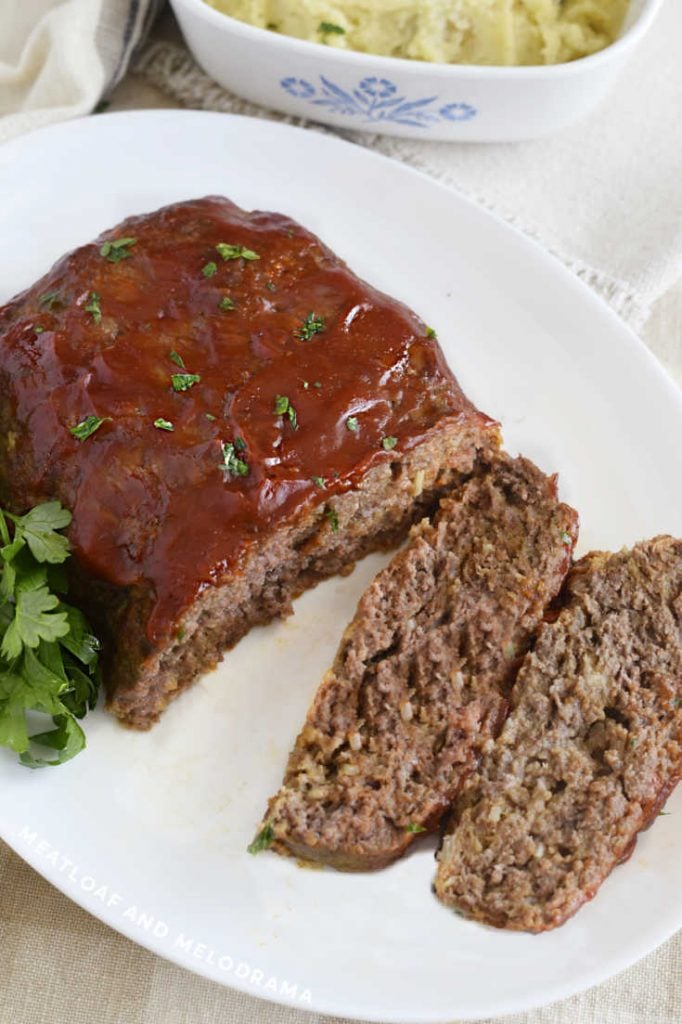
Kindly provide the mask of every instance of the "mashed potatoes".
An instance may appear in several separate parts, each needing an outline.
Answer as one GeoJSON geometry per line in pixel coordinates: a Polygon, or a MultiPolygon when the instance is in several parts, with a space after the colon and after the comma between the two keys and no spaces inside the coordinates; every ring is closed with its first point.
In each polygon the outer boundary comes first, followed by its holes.
{"type": "Polygon", "coordinates": [[[604,48],[616,38],[627,10],[628,0],[363,0],[205,0],[214,8],[253,25],[296,37],[363,52],[435,62],[498,65],[552,64],[573,60],[604,48]]]}

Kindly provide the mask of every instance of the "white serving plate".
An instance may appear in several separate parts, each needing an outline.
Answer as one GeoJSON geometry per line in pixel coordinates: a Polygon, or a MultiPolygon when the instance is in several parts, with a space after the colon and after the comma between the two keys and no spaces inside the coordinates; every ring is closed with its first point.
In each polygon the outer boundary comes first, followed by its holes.
{"type": "Polygon", "coordinates": [[[658,14],[664,0],[630,0],[629,12],[620,38],[600,52],[572,62],[546,67],[495,67],[440,64],[371,55],[292,38],[246,24],[213,9],[201,0],[170,0],[189,47],[201,67],[223,87],[258,104],[286,113],[344,128],[405,137],[462,142],[513,141],[552,134],[586,115],[605,97],[658,14]]]}
{"type": "MultiPolygon", "coordinates": [[[[47,879],[93,914],[141,944],[199,974],[258,996],[343,1017],[424,1024],[508,1013],[551,1002],[598,982],[642,957],[682,925],[682,791],[669,800],[670,813],[643,836],[630,862],[616,870],[596,899],[563,928],[542,936],[505,934],[461,920],[438,904],[430,890],[435,840],[417,843],[410,855],[385,871],[360,876],[300,869],[293,860],[245,852],[269,796],[279,783],[288,749],[360,593],[383,559],[374,557],[361,563],[350,578],[331,580],[297,601],[293,619],[249,634],[215,671],[174,704],[151,734],[127,732],[102,711],[87,718],[88,751],[63,768],[31,772],[0,751],[0,835],[47,879]]],[[[284,211],[314,230],[369,281],[404,299],[434,326],[465,390],[481,408],[500,416],[508,445],[560,475],[562,495],[582,512],[581,549],[618,546],[661,531],[682,534],[681,394],[637,338],[588,288],[539,247],[475,205],[408,168],[336,139],[273,123],[208,113],[165,111],[106,115],[53,127],[0,148],[0,302],[30,283],[64,252],[131,214],[206,193],[224,193],[244,206],[284,211]]]]}

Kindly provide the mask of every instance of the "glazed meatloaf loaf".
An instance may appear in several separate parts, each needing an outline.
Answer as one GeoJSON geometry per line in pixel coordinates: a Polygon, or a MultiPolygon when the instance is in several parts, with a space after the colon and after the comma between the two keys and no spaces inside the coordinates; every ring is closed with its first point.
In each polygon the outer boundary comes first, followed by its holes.
{"type": "Polygon", "coordinates": [[[425,521],[415,528],[408,544],[370,584],[341,643],[333,667],[322,682],[291,755],[282,788],[270,803],[260,835],[277,850],[349,870],[380,867],[399,856],[418,833],[435,828],[471,769],[485,739],[498,733],[506,714],[509,689],[519,663],[549,601],[555,596],[568,570],[577,531],[577,514],[557,499],[556,483],[525,458],[510,459],[500,454],[452,496],[443,499],[433,524],[425,521]]]}
{"type": "Polygon", "coordinates": [[[682,541],[660,537],[614,555],[594,553],[579,561],[568,579],[567,602],[555,623],[544,626],[534,649],[522,665],[514,692],[514,706],[498,741],[465,788],[455,810],[454,823],[440,850],[436,889],[442,901],[469,917],[499,927],[539,932],[560,925],[594,895],[613,867],[630,854],[638,833],[653,820],[682,773],[682,541]]]}
{"type": "Polygon", "coordinates": [[[433,331],[407,308],[363,283],[311,233],[283,215],[243,211],[224,198],[204,198],[134,217],[60,260],[39,282],[0,310],[0,499],[16,512],[53,497],[72,510],[73,589],[105,640],[105,674],[110,708],[131,726],[148,728],[171,699],[252,626],[289,613],[292,597],[317,581],[342,570],[368,551],[393,544],[473,465],[478,454],[498,445],[497,425],[468,402],[444,361],[433,331]]]}

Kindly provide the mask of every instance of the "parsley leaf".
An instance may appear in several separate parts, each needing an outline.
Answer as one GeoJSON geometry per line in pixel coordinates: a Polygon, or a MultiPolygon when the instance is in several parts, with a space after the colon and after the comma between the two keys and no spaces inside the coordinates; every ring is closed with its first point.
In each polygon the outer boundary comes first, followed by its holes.
{"type": "Polygon", "coordinates": [[[359,422],[357,417],[352,416],[347,418],[346,422],[346,426],[349,431],[354,432],[358,432],[359,428],[359,422]]]}
{"type": "Polygon", "coordinates": [[[275,415],[286,415],[289,419],[293,429],[297,431],[298,427],[297,413],[287,396],[277,395],[275,399],[274,408],[275,415]]]}
{"type": "Polygon", "coordinates": [[[227,311],[235,309],[235,303],[229,296],[225,295],[219,300],[218,306],[221,311],[227,311]]]}
{"type": "Polygon", "coordinates": [[[270,846],[274,839],[274,831],[271,824],[268,821],[247,848],[247,852],[253,854],[257,854],[265,850],[270,846]]]}
{"type": "Polygon", "coordinates": [[[255,251],[240,245],[235,245],[224,243],[218,243],[215,247],[219,255],[226,261],[238,259],[243,259],[247,261],[259,260],[260,256],[255,251]]]}
{"type": "Polygon", "coordinates": [[[71,524],[71,513],[62,507],[58,501],[51,501],[37,506],[22,517],[6,515],[14,525],[14,541],[12,546],[18,551],[17,545],[26,543],[37,562],[57,564],[63,562],[68,556],[68,543],[66,537],[57,532],[71,524]]]}
{"type": "Polygon", "coordinates": [[[318,32],[323,35],[334,34],[346,34],[346,30],[341,26],[328,22],[321,22],[318,28],[318,32]]]}
{"type": "Polygon", "coordinates": [[[249,468],[248,463],[237,455],[237,451],[242,451],[246,448],[242,438],[237,438],[235,442],[221,442],[221,447],[223,459],[223,463],[220,468],[228,475],[233,476],[246,476],[249,472],[249,468]]]}
{"type": "Polygon", "coordinates": [[[205,278],[210,278],[214,276],[217,272],[218,268],[217,264],[213,261],[208,261],[203,267],[201,272],[205,278]]]}
{"type": "Polygon", "coordinates": [[[435,329],[429,326],[426,329],[426,337],[430,339],[433,339],[437,337],[437,333],[435,329]]]}
{"type": "Polygon", "coordinates": [[[174,431],[174,424],[170,421],[160,417],[154,420],[154,427],[162,430],[171,432],[174,431]]]}
{"type": "Polygon", "coordinates": [[[74,426],[69,428],[69,431],[77,440],[82,441],[88,438],[98,430],[104,422],[110,421],[112,417],[107,417],[101,418],[94,415],[90,415],[74,426]]]}
{"type": "Polygon", "coordinates": [[[170,360],[178,366],[183,369],[185,368],[185,364],[182,356],[178,354],[175,350],[174,350],[169,353],[170,360]]]}
{"type": "Polygon", "coordinates": [[[421,833],[426,831],[425,827],[419,824],[415,823],[409,823],[405,828],[405,833],[416,834],[421,833]]]}
{"type": "Polygon", "coordinates": [[[88,312],[92,315],[93,321],[98,326],[101,322],[102,316],[100,303],[101,299],[100,295],[96,292],[92,291],[90,295],[89,303],[83,307],[85,312],[88,312]]]}
{"type": "Polygon", "coordinates": [[[324,478],[320,476],[312,476],[311,479],[315,486],[321,489],[325,489],[326,485],[324,478]]]}
{"type": "Polygon", "coordinates": [[[185,392],[191,389],[193,386],[202,380],[199,374],[184,373],[182,374],[175,374],[171,375],[171,381],[174,392],[185,392]]]}
{"type": "Polygon", "coordinates": [[[117,263],[129,258],[133,254],[129,251],[136,243],[138,239],[131,237],[126,237],[118,239],[105,241],[100,249],[100,255],[112,263],[117,263]]]}
{"type": "Polygon", "coordinates": [[[392,436],[385,436],[382,440],[382,447],[385,451],[389,451],[396,447],[398,441],[396,437],[392,436]]]}
{"type": "Polygon", "coordinates": [[[64,304],[59,291],[55,290],[44,294],[39,299],[39,303],[45,306],[48,310],[52,311],[55,307],[64,304]]]}
{"type": "Polygon", "coordinates": [[[339,525],[338,514],[335,509],[329,508],[325,511],[325,515],[329,522],[332,533],[339,533],[339,525]]]}
{"type": "Polygon", "coordinates": [[[323,331],[325,327],[325,322],[323,318],[317,317],[312,310],[307,316],[301,327],[296,330],[295,334],[300,340],[309,341],[314,335],[323,331]]]}
{"type": "Polygon", "coordinates": [[[35,589],[20,589],[15,586],[16,598],[13,620],[7,628],[0,644],[0,652],[6,660],[11,661],[15,659],[21,654],[23,647],[36,648],[40,640],[52,642],[68,633],[69,627],[65,613],[57,611],[60,603],[58,597],[50,592],[46,586],[41,586],[35,589]]]}

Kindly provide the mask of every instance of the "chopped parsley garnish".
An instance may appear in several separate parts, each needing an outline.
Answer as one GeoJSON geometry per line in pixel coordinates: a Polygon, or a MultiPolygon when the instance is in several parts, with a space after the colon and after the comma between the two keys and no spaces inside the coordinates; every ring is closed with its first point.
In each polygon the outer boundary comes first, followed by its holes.
{"type": "Polygon", "coordinates": [[[61,600],[67,585],[62,565],[69,556],[68,540],[61,532],[71,522],[71,514],[55,500],[37,506],[21,517],[0,510],[0,744],[14,751],[23,765],[34,768],[63,763],[78,754],[85,746],[85,737],[79,722],[96,703],[100,680],[97,663],[100,646],[82,613],[61,600]],[[49,731],[28,732],[36,713],[47,716],[50,723],[49,731]],[[54,752],[52,759],[45,756],[46,750],[54,752]],[[33,748],[34,742],[42,749],[42,753],[33,748]]]}
{"type": "Polygon", "coordinates": [[[437,333],[435,329],[431,327],[427,327],[426,330],[426,337],[430,339],[436,338],[437,337],[437,333]]]}
{"type": "Polygon", "coordinates": [[[174,431],[174,424],[170,421],[160,417],[154,421],[154,426],[155,428],[170,432],[174,431]]]}
{"type": "Polygon", "coordinates": [[[218,268],[217,264],[213,261],[208,261],[203,267],[201,272],[205,278],[210,278],[214,276],[217,272],[218,268]]]}
{"type": "Polygon", "coordinates": [[[55,305],[61,305],[62,300],[59,292],[55,290],[44,294],[40,297],[39,302],[42,305],[46,306],[48,310],[52,310],[55,305]]]}
{"type": "Polygon", "coordinates": [[[202,380],[199,374],[184,373],[182,374],[175,374],[171,375],[171,381],[174,392],[185,392],[202,380]]]}
{"type": "Polygon", "coordinates": [[[232,476],[246,476],[249,472],[249,468],[248,463],[236,454],[238,450],[244,451],[245,445],[242,438],[236,439],[242,443],[238,445],[236,442],[221,442],[221,447],[223,458],[223,464],[220,468],[232,476]]]}
{"type": "Polygon", "coordinates": [[[312,310],[307,316],[301,327],[296,330],[295,334],[300,340],[307,341],[311,339],[314,335],[323,331],[325,327],[325,320],[321,317],[317,317],[312,310]]]}
{"type": "Polygon", "coordinates": [[[185,627],[181,626],[176,633],[176,641],[180,643],[184,640],[186,632],[185,627]]]}
{"type": "Polygon", "coordinates": [[[394,436],[385,436],[382,440],[382,447],[385,451],[389,451],[395,448],[399,440],[394,436]]]}
{"type": "Polygon", "coordinates": [[[566,531],[562,531],[561,536],[561,540],[563,544],[569,544],[571,543],[571,539],[569,535],[566,531]]]}
{"type": "Polygon", "coordinates": [[[318,28],[318,32],[323,35],[334,34],[340,35],[346,33],[346,30],[341,26],[328,22],[321,22],[318,28]]]}
{"type": "Polygon", "coordinates": [[[216,416],[211,413],[206,412],[208,413],[205,413],[205,418],[210,421],[214,421],[216,420],[216,416]]]}
{"type": "Polygon", "coordinates": [[[183,358],[174,350],[169,353],[170,360],[178,366],[183,369],[185,368],[185,364],[183,358]]]}
{"type": "Polygon", "coordinates": [[[359,422],[357,417],[353,416],[347,418],[346,422],[346,426],[348,430],[355,433],[359,430],[359,422]]]}
{"type": "Polygon", "coordinates": [[[240,436],[236,436],[234,442],[235,448],[239,451],[245,451],[247,446],[245,440],[240,436]]]}
{"type": "Polygon", "coordinates": [[[218,304],[220,311],[227,311],[235,309],[235,304],[233,300],[228,296],[223,296],[220,300],[218,304]]]}
{"type": "Polygon", "coordinates": [[[90,295],[89,303],[83,307],[85,312],[87,312],[91,314],[95,324],[100,325],[102,317],[100,303],[100,295],[96,292],[92,291],[90,295]]]}
{"type": "Polygon", "coordinates": [[[90,415],[76,425],[68,429],[73,437],[80,441],[87,439],[92,435],[101,427],[103,423],[111,420],[111,417],[105,417],[101,418],[94,415],[90,415]]]}
{"type": "Polygon", "coordinates": [[[421,833],[426,831],[425,827],[419,824],[415,823],[409,823],[405,828],[405,833],[416,834],[421,833]]]}
{"type": "Polygon", "coordinates": [[[40,325],[36,325],[34,328],[34,332],[37,334],[40,334],[44,332],[45,328],[40,325]]]}
{"type": "Polygon", "coordinates": [[[339,524],[338,515],[335,509],[329,508],[325,511],[325,515],[328,520],[330,524],[331,530],[334,534],[339,532],[339,524]]]}
{"type": "Polygon", "coordinates": [[[298,429],[297,413],[287,396],[277,395],[275,399],[274,408],[275,415],[287,416],[294,430],[298,429]]]}
{"type": "Polygon", "coordinates": [[[118,239],[105,241],[100,249],[100,255],[112,263],[117,263],[129,258],[131,255],[130,249],[136,244],[137,239],[132,237],[127,237],[118,239]]]}
{"type": "Polygon", "coordinates": [[[259,260],[260,256],[255,251],[240,245],[234,245],[226,243],[218,243],[215,247],[219,255],[226,261],[238,259],[243,259],[247,261],[259,260]]]}
{"type": "Polygon", "coordinates": [[[324,489],[326,485],[324,478],[320,476],[314,476],[310,478],[317,488],[324,489]]]}
{"type": "Polygon", "coordinates": [[[253,854],[257,854],[265,850],[270,846],[274,839],[274,831],[270,823],[266,823],[261,831],[257,835],[247,848],[247,852],[253,854]]]}

